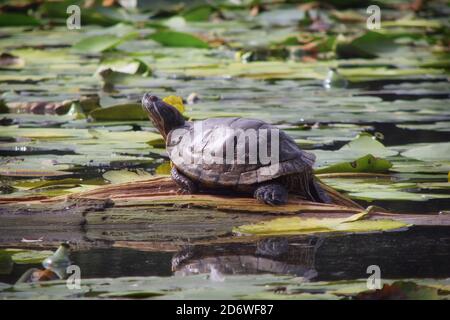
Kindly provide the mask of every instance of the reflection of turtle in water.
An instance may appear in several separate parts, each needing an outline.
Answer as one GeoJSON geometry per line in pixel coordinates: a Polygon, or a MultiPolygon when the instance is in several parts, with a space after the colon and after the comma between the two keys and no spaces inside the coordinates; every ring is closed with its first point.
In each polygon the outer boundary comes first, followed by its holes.
{"type": "Polygon", "coordinates": [[[309,279],[314,278],[317,274],[314,267],[316,251],[321,244],[321,241],[314,238],[296,240],[291,243],[285,238],[266,238],[253,245],[231,244],[217,247],[209,246],[194,246],[186,247],[175,255],[172,260],[172,269],[176,275],[184,275],[209,273],[213,271],[223,274],[252,274],[269,273],[285,275],[293,275],[303,277],[309,279]]]}
{"type": "Polygon", "coordinates": [[[318,181],[313,175],[312,166],[315,160],[315,156],[300,149],[293,139],[284,132],[269,124],[259,120],[240,118],[212,118],[201,121],[192,122],[186,121],[178,110],[157,97],[150,94],[145,94],[142,100],[142,104],[150,119],[161,134],[165,140],[168,154],[173,164],[171,174],[174,181],[187,193],[194,193],[201,189],[222,189],[251,193],[259,200],[272,205],[283,204],[287,202],[288,192],[300,195],[311,201],[326,203],[334,202],[345,205],[351,203],[348,199],[318,181]],[[264,155],[272,154],[272,145],[275,149],[274,154],[279,154],[275,162],[272,158],[263,163],[260,152],[255,152],[255,145],[258,149],[265,145],[264,155]],[[253,141],[247,136],[248,132],[255,132],[253,141]],[[275,136],[269,138],[268,132],[277,132],[275,136]],[[191,161],[186,161],[186,158],[178,155],[188,155],[191,161]],[[240,152],[241,157],[236,156],[240,152]],[[200,132],[195,130],[201,128],[200,132]]]}

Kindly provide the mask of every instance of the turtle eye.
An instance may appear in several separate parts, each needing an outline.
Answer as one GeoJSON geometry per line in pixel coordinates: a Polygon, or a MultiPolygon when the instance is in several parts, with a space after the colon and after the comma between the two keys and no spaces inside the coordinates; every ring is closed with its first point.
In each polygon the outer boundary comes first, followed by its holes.
{"type": "Polygon", "coordinates": [[[158,97],[153,95],[151,95],[147,97],[148,100],[152,102],[156,102],[158,101],[158,97]]]}

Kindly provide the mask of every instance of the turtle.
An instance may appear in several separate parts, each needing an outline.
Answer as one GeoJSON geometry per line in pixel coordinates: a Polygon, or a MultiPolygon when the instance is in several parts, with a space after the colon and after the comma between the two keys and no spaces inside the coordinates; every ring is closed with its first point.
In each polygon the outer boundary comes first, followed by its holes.
{"type": "MultiPolygon", "coordinates": [[[[322,203],[332,203],[338,192],[329,192],[331,188],[320,182],[313,174],[314,155],[301,149],[290,136],[280,129],[261,120],[235,117],[210,118],[199,121],[187,121],[177,109],[151,93],[145,93],[142,99],[142,107],[155,127],[165,140],[166,150],[171,161],[171,177],[180,188],[182,193],[193,194],[201,191],[220,190],[228,193],[233,192],[252,194],[257,200],[270,205],[282,205],[287,203],[289,193],[297,194],[310,201],[322,203]],[[278,153],[277,161],[264,159],[259,155],[252,155],[251,148],[256,144],[259,153],[264,142],[267,147],[266,154],[271,146],[270,155],[278,153]]],[[[345,197],[337,196],[345,201],[345,197]]]]}

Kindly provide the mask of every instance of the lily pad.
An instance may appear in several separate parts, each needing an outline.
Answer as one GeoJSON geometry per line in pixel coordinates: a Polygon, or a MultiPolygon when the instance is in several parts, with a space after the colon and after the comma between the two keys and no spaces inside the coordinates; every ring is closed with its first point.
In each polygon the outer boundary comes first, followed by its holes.
{"type": "Polygon", "coordinates": [[[41,22],[35,18],[31,16],[21,14],[11,13],[0,13],[0,25],[1,27],[12,26],[38,26],[42,23],[41,22]]]}
{"type": "Polygon", "coordinates": [[[10,255],[13,262],[19,264],[34,264],[41,263],[45,259],[54,252],[46,250],[40,251],[34,250],[12,249],[0,249],[0,255],[10,255]]]}
{"type": "Polygon", "coordinates": [[[366,214],[356,214],[347,218],[326,218],[322,219],[297,217],[279,218],[272,220],[250,225],[245,225],[235,228],[233,231],[238,234],[247,234],[263,236],[295,235],[302,234],[308,234],[332,232],[364,232],[385,231],[403,229],[408,227],[408,224],[402,222],[387,219],[369,220],[361,220],[366,214]]]}
{"type": "Polygon", "coordinates": [[[161,31],[150,35],[149,38],[165,46],[172,47],[183,47],[204,48],[209,48],[208,43],[193,35],[186,33],[171,31],[161,31]]]}
{"type": "Polygon", "coordinates": [[[416,147],[409,149],[401,154],[402,156],[416,159],[426,161],[446,160],[450,160],[450,143],[446,142],[441,143],[434,143],[416,147]]]}
{"type": "Polygon", "coordinates": [[[363,35],[354,39],[348,43],[338,43],[336,50],[339,56],[345,58],[356,57],[369,58],[373,58],[381,54],[391,52],[396,50],[398,46],[391,38],[383,34],[376,32],[372,31],[368,31],[363,35]]]}
{"type": "Polygon", "coordinates": [[[370,172],[374,173],[385,172],[389,170],[392,166],[392,164],[390,161],[380,158],[375,157],[370,154],[351,162],[346,162],[334,164],[327,167],[320,168],[315,170],[315,173],[319,174],[326,173],[349,172],[370,172]]]}
{"type": "Polygon", "coordinates": [[[370,154],[376,157],[381,157],[392,156],[397,154],[397,152],[390,150],[372,136],[370,134],[362,133],[355,139],[350,142],[344,146],[338,151],[343,152],[348,152],[352,154],[357,154],[363,156],[370,154]]]}
{"type": "Polygon", "coordinates": [[[82,39],[82,40],[76,43],[73,47],[75,50],[86,53],[97,53],[111,49],[119,45],[124,39],[118,37],[112,36],[104,36],[100,35],[98,36],[94,36],[82,39]]]}
{"type": "Polygon", "coordinates": [[[133,171],[123,170],[113,170],[115,171],[110,171],[106,172],[103,174],[103,178],[107,180],[113,184],[119,183],[123,183],[136,181],[147,180],[152,178],[153,176],[150,174],[142,170],[138,170],[134,172],[133,171]]]}
{"type": "Polygon", "coordinates": [[[111,121],[116,120],[120,121],[129,120],[147,120],[148,118],[147,114],[142,110],[141,104],[124,104],[122,105],[118,105],[105,108],[99,108],[92,111],[89,114],[90,117],[97,121],[111,121]]]}

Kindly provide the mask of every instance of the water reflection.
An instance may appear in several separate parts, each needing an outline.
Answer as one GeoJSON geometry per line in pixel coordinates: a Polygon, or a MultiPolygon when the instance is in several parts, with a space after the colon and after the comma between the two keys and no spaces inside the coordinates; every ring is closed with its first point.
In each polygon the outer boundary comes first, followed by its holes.
{"type": "Polygon", "coordinates": [[[172,263],[172,269],[176,275],[187,275],[219,272],[222,274],[251,274],[268,273],[288,275],[293,275],[309,279],[313,279],[317,274],[314,265],[316,252],[322,242],[320,239],[302,239],[290,244],[287,238],[268,238],[257,242],[256,247],[245,247],[241,248],[233,246],[223,246],[219,252],[212,252],[202,247],[189,247],[174,256],[172,263]]]}
{"type": "MultiPolygon", "coordinates": [[[[221,275],[234,274],[257,274],[268,273],[298,276],[317,281],[345,280],[367,278],[366,270],[369,265],[379,265],[382,278],[391,279],[424,278],[450,278],[450,270],[447,265],[450,260],[450,236],[446,227],[414,227],[404,232],[393,232],[331,236],[286,237],[266,238],[254,243],[207,244],[183,247],[179,252],[147,251],[112,247],[71,252],[70,261],[80,267],[82,279],[91,278],[141,276],[162,276],[200,274],[215,275],[220,280],[221,275]]],[[[26,265],[14,264],[8,274],[0,274],[0,282],[14,283],[25,273],[23,281],[34,281],[38,278],[51,279],[62,276],[52,270],[53,274],[39,265],[26,265]]]]}

